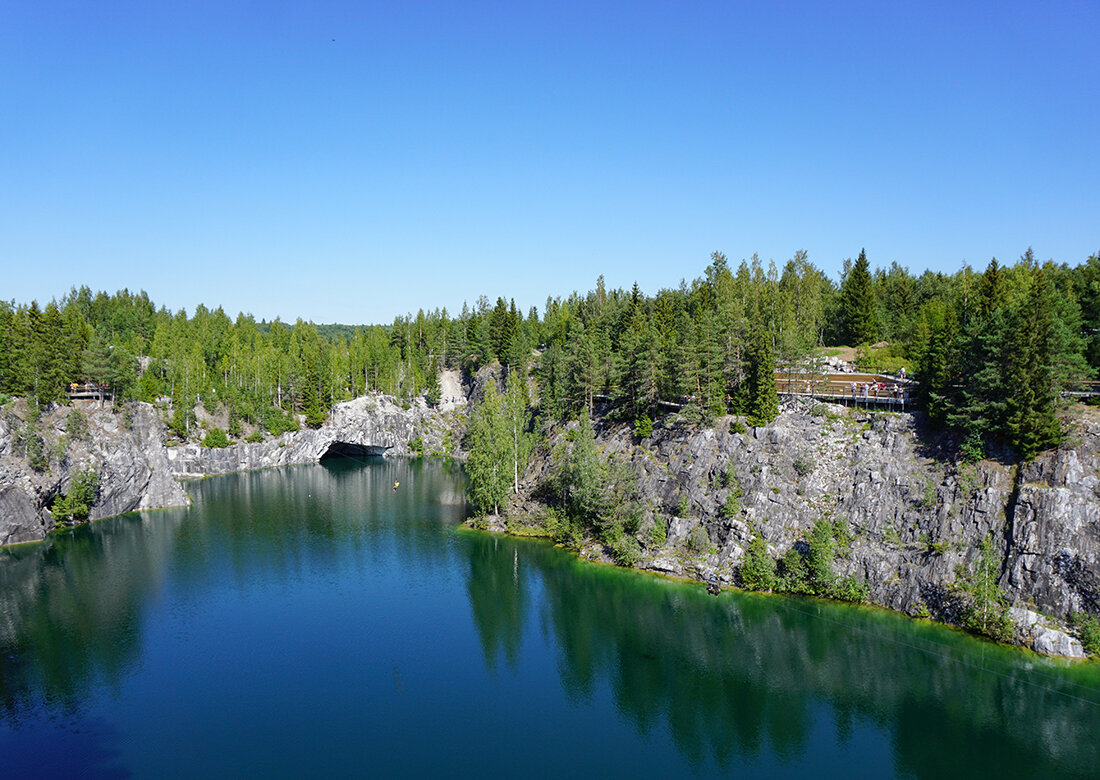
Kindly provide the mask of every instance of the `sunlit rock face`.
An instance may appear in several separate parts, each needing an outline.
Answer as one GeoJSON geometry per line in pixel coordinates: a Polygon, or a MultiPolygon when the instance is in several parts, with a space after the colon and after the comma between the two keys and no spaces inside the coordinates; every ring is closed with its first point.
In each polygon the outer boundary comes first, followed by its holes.
{"type": "Polygon", "coordinates": [[[126,416],[94,403],[79,404],[88,417],[88,439],[69,442],[65,437],[65,421],[71,407],[53,407],[43,415],[39,426],[46,450],[52,453],[48,469],[33,470],[15,440],[23,419],[15,410],[0,417],[0,544],[40,541],[55,525],[48,507],[59,494],[67,492],[74,473],[93,465],[100,474],[100,495],[89,516],[93,520],[137,510],[187,505],[190,501],[179,480],[240,471],[318,462],[322,458],[422,454],[461,456],[461,416],[453,411],[445,413],[420,401],[403,407],[384,396],[365,396],[335,406],[325,424],[317,429],[305,428],[257,443],[243,442],[215,450],[196,443],[167,446],[165,428],[157,409],[148,404],[132,403],[126,416]]]}
{"type": "MultiPolygon", "coordinates": [[[[1019,609],[1056,620],[1017,620],[1019,642],[1045,652],[1076,655],[1079,647],[1056,624],[1073,612],[1100,610],[1100,415],[1084,411],[1065,444],[1020,467],[991,460],[971,465],[950,462],[945,439],[923,429],[918,415],[869,412],[817,405],[791,406],[766,427],[745,428],[729,417],[710,427],[658,425],[650,438],[636,442],[628,425],[596,423],[602,455],[628,461],[636,474],[645,514],[640,535],[663,523],[665,543],[645,548],[640,567],[733,585],[750,539],[759,532],[777,558],[804,539],[819,516],[846,522],[852,541],[835,562],[836,574],[867,582],[871,602],[904,612],[952,619],[952,587],[958,569],[975,563],[979,541],[989,536],[1002,563],[997,582],[1019,609]],[[740,490],[736,513],[725,511],[730,492],[740,490]]],[[[87,403],[89,439],[71,443],[43,472],[32,471],[15,442],[21,420],[10,409],[0,419],[0,545],[42,540],[55,523],[47,507],[79,470],[93,464],[101,474],[101,494],[91,513],[92,520],[130,511],[188,504],[179,479],[313,462],[329,458],[416,454],[461,456],[462,415],[420,402],[402,406],[383,396],[367,396],[336,405],[323,426],[214,450],[193,443],[167,447],[160,413],[148,404],[134,404],[127,418],[87,403]]],[[[549,481],[554,468],[548,454],[563,442],[552,441],[533,456],[513,511],[534,506],[528,497],[549,481]]],[[[40,428],[48,450],[64,436],[67,407],[57,407],[44,414],[40,428]]]]}
{"type": "Polygon", "coordinates": [[[286,433],[271,440],[255,443],[244,442],[220,449],[209,449],[193,443],[167,449],[174,473],[182,477],[199,476],[314,462],[339,455],[359,457],[384,454],[401,456],[415,454],[418,448],[425,454],[462,456],[457,444],[461,441],[460,418],[453,413],[443,413],[420,401],[405,408],[386,396],[365,396],[335,405],[325,424],[318,428],[286,433]]]}
{"type": "Polygon", "coordinates": [[[57,494],[67,492],[73,475],[87,467],[95,467],[100,475],[99,498],[90,511],[90,519],[94,520],[140,509],[186,505],[190,500],[171,471],[164,441],[164,428],[155,410],[149,404],[133,404],[124,426],[121,416],[88,401],[77,406],[87,415],[88,437],[77,439],[66,436],[66,419],[72,407],[51,407],[40,417],[39,430],[49,462],[48,468],[37,471],[30,467],[23,451],[16,443],[16,432],[23,423],[27,412],[19,406],[5,413],[0,424],[0,545],[42,540],[55,524],[48,507],[57,494]]]}
{"type": "MultiPolygon", "coordinates": [[[[648,540],[655,525],[664,525],[661,545],[646,544],[639,567],[733,585],[750,539],[758,532],[776,558],[804,540],[819,517],[846,523],[852,541],[835,560],[836,575],[867,582],[871,602],[913,615],[929,614],[952,621],[957,604],[951,590],[959,568],[975,564],[979,542],[989,537],[1003,565],[996,578],[1012,603],[1064,621],[1073,612],[1100,608],[1100,419],[1087,410],[1066,443],[1021,467],[991,460],[970,464],[952,462],[946,454],[953,449],[945,437],[923,429],[919,415],[867,412],[817,404],[792,405],[766,427],[750,428],[726,417],[711,427],[659,425],[648,439],[637,441],[628,425],[597,425],[597,442],[605,458],[626,460],[637,476],[644,516],[638,537],[648,540]],[[735,515],[728,517],[727,501],[732,491],[740,491],[735,515]]],[[[1081,647],[1052,621],[1033,621],[1020,627],[1016,641],[1044,652],[1078,656],[1081,647]]],[[[535,456],[524,479],[525,495],[537,494],[551,479],[554,467],[549,456],[535,456]]],[[[522,496],[515,509],[538,511],[531,499],[522,496]]],[[[564,431],[543,451],[552,452],[568,440],[564,431]]]]}

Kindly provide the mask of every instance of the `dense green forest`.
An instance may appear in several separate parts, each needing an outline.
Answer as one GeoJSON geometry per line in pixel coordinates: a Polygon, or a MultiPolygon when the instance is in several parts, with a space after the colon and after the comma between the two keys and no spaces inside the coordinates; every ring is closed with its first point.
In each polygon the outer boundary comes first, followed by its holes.
{"type": "Polygon", "coordinates": [[[181,438],[191,432],[193,407],[228,410],[230,434],[239,437],[242,422],[275,433],[298,426],[297,413],[310,425],[321,425],[333,403],[375,390],[408,400],[421,394],[437,401],[442,368],[471,372],[497,360],[508,370],[531,370],[538,387],[532,401],[541,421],[567,420],[601,402],[642,430],[671,408],[686,419],[701,421],[732,411],[761,423],[775,415],[774,367],[802,364],[826,345],[889,343],[889,348],[860,352],[864,369],[912,366],[920,382],[929,418],[937,425],[960,430],[968,454],[978,456],[992,443],[1007,444],[1025,459],[1059,440],[1056,400],[1065,384],[1091,377],[1100,363],[1100,258],[1094,256],[1077,266],[1037,261],[1029,251],[1013,265],[914,275],[896,263],[873,271],[864,253],[846,263],[837,284],[799,253],[781,267],[752,258],[733,267],[716,252],[700,277],[649,296],[638,288],[606,290],[602,277],[588,294],[548,299],[540,316],[535,307],[525,314],[504,298],[481,298],[455,316],[440,308],[397,318],[392,324],[357,327],[257,321],[200,306],[190,315],[157,307],[145,292],[94,293],[85,286],[45,305],[0,303],[0,395],[31,397],[39,404],[64,401],[69,382],[91,381],[112,388],[114,400],[172,398],[175,413],[170,426],[181,438]]]}

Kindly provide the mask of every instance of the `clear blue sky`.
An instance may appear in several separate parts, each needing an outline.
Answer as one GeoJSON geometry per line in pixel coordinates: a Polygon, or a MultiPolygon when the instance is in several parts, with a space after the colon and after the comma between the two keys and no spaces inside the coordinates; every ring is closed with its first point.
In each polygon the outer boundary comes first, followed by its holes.
{"type": "Polygon", "coordinates": [[[1100,248],[1100,3],[924,2],[446,2],[7,2],[0,7],[0,298],[44,302],[84,283],[95,289],[145,289],[157,303],[192,311],[197,303],[287,320],[382,322],[419,307],[456,309],[480,295],[513,297],[524,310],[553,296],[591,289],[601,272],[611,288],[638,282],[647,294],[701,274],[712,250],[724,251],[734,263],[755,253],[780,265],[800,248],[832,276],[864,246],[873,265],[954,271],[963,263],[1012,262],[1030,245],[1039,257],[1077,264],[1100,248]]]}

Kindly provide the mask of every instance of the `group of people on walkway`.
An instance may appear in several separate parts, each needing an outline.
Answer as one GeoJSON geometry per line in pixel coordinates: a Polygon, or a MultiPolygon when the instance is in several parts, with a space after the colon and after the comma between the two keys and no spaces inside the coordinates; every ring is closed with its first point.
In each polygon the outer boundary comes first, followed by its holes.
{"type": "Polygon", "coordinates": [[[883,382],[867,382],[863,383],[851,382],[851,389],[852,398],[855,403],[861,395],[864,400],[871,398],[877,399],[882,398],[904,403],[906,393],[905,389],[897,384],[888,386],[883,382]]]}

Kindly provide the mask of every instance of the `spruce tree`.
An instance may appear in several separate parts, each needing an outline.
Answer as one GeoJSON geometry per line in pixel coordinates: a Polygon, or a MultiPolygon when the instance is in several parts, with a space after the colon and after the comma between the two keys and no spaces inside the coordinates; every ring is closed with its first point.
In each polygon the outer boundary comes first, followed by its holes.
{"type": "Polygon", "coordinates": [[[941,300],[932,300],[922,310],[914,347],[917,359],[917,368],[920,379],[919,390],[925,410],[931,420],[938,425],[945,425],[954,408],[957,362],[955,358],[956,352],[957,326],[953,310],[946,308],[941,300]]]}
{"type": "Polygon", "coordinates": [[[105,395],[105,388],[109,388],[114,371],[110,351],[110,347],[100,333],[96,333],[84,354],[83,369],[87,379],[95,383],[100,388],[98,393],[101,404],[105,395]]]}
{"type": "Polygon", "coordinates": [[[1054,304],[1050,287],[1043,269],[1038,269],[1034,273],[1024,304],[1016,314],[1010,348],[1009,374],[1007,384],[1010,390],[1006,405],[1005,432],[1010,443],[1024,460],[1030,460],[1043,450],[1058,443],[1062,436],[1061,427],[1055,412],[1056,395],[1051,364],[1051,347],[1054,304]]]}
{"type": "Polygon", "coordinates": [[[750,423],[756,426],[763,426],[778,416],[778,398],[775,380],[774,360],[770,340],[765,330],[758,326],[753,333],[747,357],[748,366],[746,379],[747,391],[747,412],[750,423]]]}
{"type": "Polygon", "coordinates": [[[845,342],[852,346],[874,342],[877,333],[876,306],[873,284],[865,251],[861,249],[859,256],[846,275],[841,288],[841,313],[845,342]]]}
{"type": "Polygon", "coordinates": [[[507,365],[515,333],[515,322],[510,315],[508,306],[502,297],[498,297],[496,304],[489,317],[489,328],[490,348],[493,356],[503,365],[507,365]]]}

